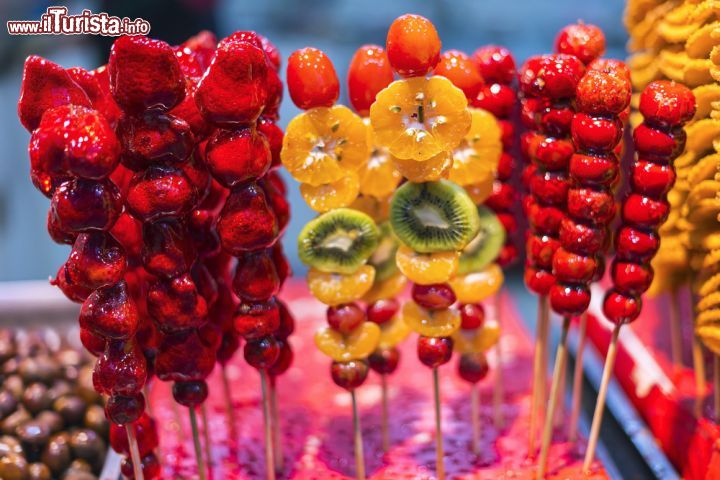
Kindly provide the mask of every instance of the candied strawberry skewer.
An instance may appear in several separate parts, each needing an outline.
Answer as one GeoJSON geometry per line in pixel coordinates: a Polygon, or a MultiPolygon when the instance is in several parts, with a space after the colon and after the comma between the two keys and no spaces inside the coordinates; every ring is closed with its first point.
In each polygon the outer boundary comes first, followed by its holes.
{"type": "Polygon", "coordinates": [[[615,256],[611,268],[612,288],[606,293],[603,304],[603,311],[606,317],[614,326],[607,354],[583,466],[588,472],[593,461],[603,414],[609,379],[612,372],[617,351],[617,342],[621,327],[636,320],[642,309],[642,295],[650,286],[653,276],[653,270],[650,263],[659,248],[658,228],[663,224],[669,212],[667,194],[674,184],[675,174],[672,161],[683,152],[685,141],[684,124],[694,117],[696,106],[694,94],[682,84],[663,80],[650,83],[641,93],[639,109],[645,121],[634,129],[633,136],[636,156],[629,173],[631,190],[622,203],[621,217],[623,222],[615,234],[615,256]]]}

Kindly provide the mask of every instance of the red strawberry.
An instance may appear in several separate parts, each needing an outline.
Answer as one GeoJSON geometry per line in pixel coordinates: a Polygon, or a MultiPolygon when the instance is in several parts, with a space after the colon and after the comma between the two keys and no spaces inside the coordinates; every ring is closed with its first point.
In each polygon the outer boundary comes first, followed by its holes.
{"type": "Polygon", "coordinates": [[[232,285],[234,291],[242,300],[259,301],[265,301],[277,294],[280,288],[280,280],[272,254],[272,250],[261,250],[254,252],[249,252],[239,257],[232,285]]]}
{"type": "Polygon", "coordinates": [[[272,167],[279,167],[281,164],[280,155],[284,134],[281,128],[271,119],[264,116],[258,120],[257,129],[264,134],[268,142],[272,158],[272,167]]]}
{"type": "Polygon", "coordinates": [[[272,68],[279,72],[281,65],[281,56],[279,51],[277,47],[266,37],[260,34],[257,35],[260,39],[262,47],[272,68]]]}
{"type": "Polygon", "coordinates": [[[147,378],[147,365],[145,357],[137,342],[131,340],[127,342],[115,340],[107,343],[104,353],[98,359],[93,372],[93,385],[96,391],[103,394],[110,394],[133,395],[141,392],[147,378]]]}
{"type": "Polygon", "coordinates": [[[235,256],[245,252],[269,247],[277,240],[280,230],[278,219],[263,189],[255,183],[248,183],[236,188],[228,198],[222,211],[217,225],[217,229],[223,249],[235,256]]]}
{"type": "Polygon", "coordinates": [[[204,343],[195,329],[191,329],[173,334],[164,334],[155,363],[156,374],[161,381],[181,381],[200,380],[207,377],[211,372],[215,362],[215,357],[211,348],[204,343]]]}
{"type": "Polygon", "coordinates": [[[80,67],[73,67],[66,70],[71,77],[85,92],[92,102],[93,107],[101,113],[106,119],[110,125],[115,126],[122,113],[109,92],[109,80],[107,76],[107,67],[101,67],[94,71],[90,72],[80,67]],[[105,81],[104,85],[100,83],[105,81]],[[102,74],[95,72],[103,72],[102,74]]]}
{"type": "Polygon", "coordinates": [[[113,284],[121,280],[125,272],[127,261],[125,251],[117,240],[110,235],[103,232],[81,233],[75,241],[70,255],[66,263],[66,273],[72,283],[93,290],[104,286],[113,284]]]}
{"type": "Polygon", "coordinates": [[[186,49],[193,53],[198,63],[203,70],[207,69],[217,46],[217,39],[214,33],[204,30],[185,41],[181,46],[184,49],[186,49]]]}
{"type": "Polygon", "coordinates": [[[136,171],[143,170],[153,164],[180,164],[186,161],[192,152],[194,145],[194,137],[188,124],[183,120],[165,114],[154,112],[148,112],[143,115],[133,116],[125,116],[118,125],[118,135],[123,147],[123,161],[124,165],[136,171]]]}
{"type": "Polygon", "coordinates": [[[119,191],[113,183],[107,179],[99,181],[80,179],[74,179],[64,183],[57,188],[52,197],[51,208],[57,227],[64,231],[79,232],[91,230],[110,230],[122,211],[122,199],[119,191]]]}
{"type": "Polygon", "coordinates": [[[131,296],[126,281],[121,281],[115,284],[95,290],[84,302],[79,317],[80,327],[87,329],[96,335],[109,339],[124,340],[133,336],[138,329],[139,321],[139,316],[137,307],[131,296]]]}
{"type": "Polygon", "coordinates": [[[176,220],[169,220],[144,224],[142,230],[143,243],[142,250],[142,259],[145,269],[149,272],[160,277],[171,278],[189,271],[193,262],[197,256],[197,252],[185,226],[176,220]]]}
{"type": "Polygon", "coordinates": [[[129,212],[137,218],[145,222],[169,216],[179,216],[189,212],[193,209],[197,200],[197,192],[194,186],[182,171],[176,168],[167,166],[153,166],[140,173],[136,173],[131,182],[126,201],[129,212]]]}
{"type": "Polygon", "coordinates": [[[267,172],[271,164],[271,155],[268,143],[263,134],[252,128],[245,128],[236,130],[218,130],[209,140],[206,151],[206,162],[215,179],[225,186],[231,188],[240,183],[250,180],[258,180],[267,172]]]}
{"type": "Polygon", "coordinates": [[[174,332],[199,327],[207,321],[207,305],[204,298],[199,293],[195,283],[188,273],[169,280],[160,280],[151,286],[147,295],[148,311],[162,332],[174,332]]]}

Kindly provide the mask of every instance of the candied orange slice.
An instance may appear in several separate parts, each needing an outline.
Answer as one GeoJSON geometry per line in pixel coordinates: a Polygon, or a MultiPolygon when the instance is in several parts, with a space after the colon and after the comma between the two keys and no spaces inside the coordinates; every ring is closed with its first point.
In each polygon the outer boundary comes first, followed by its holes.
{"type": "Polygon", "coordinates": [[[314,338],[316,346],[320,351],[331,358],[335,361],[342,362],[366,358],[377,348],[381,335],[380,327],[374,323],[370,322],[364,322],[354,329],[348,335],[344,335],[338,331],[328,326],[320,328],[316,333],[314,338]]]}
{"type": "Polygon", "coordinates": [[[377,144],[371,127],[369,124],[369,119],[365,118],[364,121],[366,125],[368,134],[368,144],[370,147],[370,155],[368,161],[359,169],[360,187],[360,193],[369,196],[380,199],[384,199],[390,196],[402,179],[402,176],[394,166],[393,158],[390,154],[387,148],[377,144]]]}
{"type": "Polygon", "coordinates": [[[502,151],[501,130],[495,117],[488,111],[481,109],[471,109],[472,122],[470,129],[458,146],[454,149],[452,166],[449,176],[450,180],[462,186],[486,182],[494,178],[502,151]]]}
{"type": "Polygon", "coordinates": [[[474,272],[463,275],[459,275],[449,281],[450,284],[457,297],[457,301],[461,303],[478,303],[498,292],[502,285],[504,278],[502,270],[497,264],[494,263],[479,272],[474,272]]]}
{"type": "Polygon", "coordinates": [[[463,92],[444,77],[434,76],[428,78],[418,77],[395,81],[377,94],[376,99],[370,110],[370,118],[377,143],[388,148],[390,154],[401,159],[421,161],[428,160],[443,151],[450,151],[457,146],[470,128],[471,116],[467,108],[467,100],[463,92]]]}
{"type": "Polygon", "coordinates": [[[312,295],[316,297],[322,303],[332,306],[357,300],[367,293],[373,285],[375,275],[375,271],[373,267],[368,265],[363,265],[355,272],[351,274],[327,273],[311,268],[308,273],[308,286],[312,295]]]}
{"type": "Polygon", "coordinates": [[[470,330],[460,329],[453,335],[454,347],[459,353],[471,353],[484,352],[490,349],[498,342],[500,335],[500,327],[497,321],[491,320],[485,322],[482,327],[470,330]]]}
{"type": "Polygon", "coordinates": [[[345,177],[333,182],[316,186],[304,183],[300,183],[300,192],[307,204],[314,210],[318,212],[323,213],[333,209],[349,206],[357,198],[359,191],[359,181],[357,173],[349,171],[345,177]]]}
{"type": "Polygon", "coordinates": [[[494,175],[488,175],[483,181],[471,185],[467,185],[464,187],[469,196],[476,205],[480,205],[484,203],[487,198],[492,194],[494,185],[494,175]]]}
{"type": "Polygon", "coordinates": [[[401,315],[397,315],[389,321],[379,326],[381,332],[378,347],[382,349],[395,347],[407,338],[411,331],[407,324],[402,320],[401,315]]]}
{"type": "Polygon", "coordinates": [[[396,262],[399,269],[408,279],[418,284],[425,285],[446,282],[456,274],[459,263],[460,252],[452,251],[448,252],[420,253],[414,251],[405,245],[401,245],[396,254],[396,262]]]}
{"type": "Polygon", "coordinates": [[[432,337],[446,337],[450,336],[460,328],[461,322],[460,313],[454,308],[431,311],[423,308],[413,301],[408,301],[403,305],[402,314],[403,320],[411,330],[423,336],[432,337]]]}
{"type": "Polygon", "coordinates": [[[389,218],[390,197],[379,199],[371,196],[367,196],[360,194],[353,202],[350,206],[350,208],[363,212],[372,218],[378,223],[385,221],[389,218]]]}
{"type": "Polygon", "coordinates": [[[348,171],[357,171],[367,162],[369,153],[367,138],[367,130],[361,118],[344,106],[339,105],[328,108],[324,107],[313,108],[293,118],[288,125],[283,141],[281,156],[282,163],[297,181],[317,186],[335,182],[346,176],[348,171]]]}
{"type": "Polygon", "coordinates": [[[399,295],[404,289],[407,284],[407,278],[402,273],[398,272],[384,280],[376,282],[368,292],[363,296],[363,300],[368,304],[373,303],[379,300],[393,298],[399,295]]]}
{"type": "Polygon", "coordinates": [[[413,160],[403,160],[398,158],[394,158],[394,166],[401,175],[410,181],[416,183],[435,181],[448,178],[452,168],[453,162],[452,155],[448,152],[444,151],[427,160],[420,162],[413,160]]]}

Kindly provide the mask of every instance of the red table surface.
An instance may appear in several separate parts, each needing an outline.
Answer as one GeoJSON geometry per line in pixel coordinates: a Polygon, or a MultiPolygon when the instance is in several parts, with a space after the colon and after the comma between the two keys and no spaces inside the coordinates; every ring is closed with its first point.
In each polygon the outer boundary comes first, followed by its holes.
{"type": "MultiPolygon", "coordinates": [[[[312,334],[324,321],[325,307],[309,296],[303,283],[296,280],[286,286],[283,296],[296,317],[296,330],[290,341],[295,353],[294,366],[279,380],[278,389],[286,470],[280,478],[307,479],[333,479],[354,478],[354,463],[350,395],[332,383],[329,374],[330,360],[315,349],[312,334]]],[[[503,376],[506,398],[502,408],[507,427],[499,431],[493,427],[492,393],[494,378],[494,355],[490,353],[491,373],[481,384],[482,454],[477,458],[470,453],[469,386],[456,375],[457,356],[441,370],[442,417],[448,478],[495,479],[499,478],[528,479],[534,477],[534,464],[527,457],[527,435],[530,398],[533,346],[510,297],[505,294],[502,299],[503,351],[503,376]]],[[[435,465],[433,400],[431,371],[418,362],[415,352],[416,336],[412,334],[403,345],[400,367],[390,378],[390,424],[391,450],[384,455],[381,449],[380,422],[380,384],[378,376],[372,373],[357,393],[362,422],[368,478],[409,479],[433,478],[435,465]]],[[[215,370],[209,379],[211,395],[207,402],[212,450],[212,479],[253,479],[265,477],[263,431],[259,374],[245,364],[240,351],[226,369],[231,381],[239,441],[231,441],[219,369],[215,370]]],[[[151,404],[160,429],[161,443],[160,449],[164,478],[190,478],[197,474],[186,409],[173,409],[168,385],[157,383],[153,389],[151,404]]],[[[548,478],[579,478],[581,462],[559,432],[550,453],[548,478]]],[[[596,464],[596,473],[587,478],[607,478],[601,466],[596,464]]]]}

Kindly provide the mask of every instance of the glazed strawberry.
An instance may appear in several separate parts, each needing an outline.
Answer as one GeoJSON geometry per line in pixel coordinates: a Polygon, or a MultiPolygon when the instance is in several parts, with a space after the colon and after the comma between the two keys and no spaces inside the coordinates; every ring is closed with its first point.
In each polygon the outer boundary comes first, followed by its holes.
{"type": "Polygon", "coordinates": [[[200,81],[195,92],[195,100],[198,108],[207,121],[219,125],[252,125],[263,111],[267,100],[267,90],[265,85],[267,76],[267,63],[265,55],[261,48],[247,41],[226,41],[219,45],[205,74],[200,81]]]}
{"type": "MultiPolygon", "coordinates": [[[[469,97],[473,107],[480,108],[487,110],[499,118],[510,116],[514,109],[516,101],[516,96],[514,91],[510,86],[495,83],[479,87],[477,94],[473,97],[469,97]]],[[[509,124],[511,129],[513,124],[509,124]]]]}
{"type": "Polygon", "coordinates": [[[96,391],[105,394],[133,395],[141,392],[147,377],[147,368],[145,356],[137,343],[133,341],[113,340],[107,342],[106,350],[98,359],[93,372],[93,384],[96,391]]]}
{"type": "Polygon", "coordinates": [[[260,339],[260,338],[271,334],[277,330],[280,325],[280,313],[278,305],[274,298],[264,301],[243,301],[238,307],[233,317],[233,322],[237,333],[248,340],[260,339]]]}
{"type": "Polygon", "coordinates": [[[151,274],[164,278],[172,278],[189,271],[197,256],[197,251],[185,225],[177,220],[169,219],[162,221],[145,223],[142,227],[142,238],[143,242],[141,254],[144,268],[151,274]]]}
{"type": "Polygon", "coordinates": [[[175,382],[172,389],[173,397],[177,403],[189,408],[193,408],[203,402],[208,397],[208,389],[205,381],[199,380],[200,381],[175,382]]]}
{"type": "Polygon", "coordinates": [[[538,295],[548,295],[556,280],[551,271],[546,270],[534,267],[530,265],[526,265],[524,276],[524,282],[530,290],[538,295]]]}
{"type": "Polygon", "coordinates": [[[216,216],[212,211],[201,209],[196,209],[191,212],[187,219],[187,229],[195,248],[202,257],[206,258],[215,256],[220,250],[220,243],[218,235],[215,229],[215,224],[216,216]]]}
{"type": "Polygon", "coordinates": [[[258,34],[262,47],[270,64],[274,70],[279,71],[281,66],[281,56],[278,48],[266,37],[264,35],[258,34]]]}
{"type": "Polygon", "coordinates": [[[281,242],[277,242],[271,249],[271,254],[280,283],[281,287],[286,279],[292,275],[292,270],[290,265],[284,253],[283,248],[281,242]]]}
{"type": "Polygon", "coordinates": [[[59,244],[63,244],[72,245],[77,237],[77,233],[65,230],[64,230],[58,226],[57,219],[50,209],[47,216],[47,230],[52,240],[59,244]]]}
{"type": "Polygon", "coordinates": [[[204,71],[195,54],[190,49],[179,46],[172,47],[181,69],[182,73],[191,81],[197,81],[203,75],[204,71]]]}
{"type": "Polygon", "coordinates": [[[483,85],[483,78],[480,74],[476,65],[467,54],[458,50],[449,50],[441,53],[439,61],[434,70],[434,74],[443,76],[449,79],[454,85],[462,90],[470,101],[476,98],[480,89],[483,85]]]}
{"type": "Polygon", "coordinates": [[[439,60],[441,47],[441,41],[433,24],[427,19],[418,15],[406,14],[395,19],[389,28],[386,43],[386,48],[390,64],[397,73],[403,77],[424,76],[432,72],[439,60]]]}
{"type": "Polygon", "coordinates": [[[151,221],[170,216],[179,216],[187,213],[193,209],[197,201],[197,191],[184,173],[176,168],[158,165],[149,168],[143,172],[134,174],[127,197],[127,208],[132,215],[145,222],[151,221]]]}
{"type": "Polygon", "coordinates": [[[243,182],[258,180],[267,172],[271,165],[272,160],[268,142],[263,134],[254,128],[244,128],[235,130],[218,130],[213,134],[208,143],[206,151],[206,162],[214,178],[227,188],[231,188],[243,182]]]}
{"type": "Polygon", "coordinates": [[[108,398],[105,408],[105,412],[106,416],[111,422],[121,426],[135,422],[143,413],[145,409],[145,400],[143,394],[138,394],[131,396],[126,396],[115,394],[108,398]]]}
{"type": "Polygon", "coordinates": [[[51,204],[51,212],[58,227],[65,231],[79,232],[93,230],[108,230],[112,227],[122,210],[122,203],[120,193],[116,186],[109,180],[94,180],[74,179],[61,184],[54,192],[51,204]]]}
{"type": "Polygon", "coordinates": [[[207,305],[204,298],[200,295],[194,282],[189,274],[184,274],[168,280],[160,280],[151,285],[147,294],[148,312],[161,330],[166,333],[190,329],[199,327],[207,321],[207,305]]]}
{"type": "Polygon", "coordinates": [[[80,285],[73,284],[67,274],[67,270],[64,263],[58,270],[54,279],[50,280],[50,284],[58,287],[69,300],[78,303],[83,303],[89,296],[92,292],[92,290],[80,285]]]}
{"type": "Polygon", "coordinates": [[[129,168],[136,171],[143,170],[154,164],[180,164],[186,161],[194,149],[194,138],[189,125],[183,120],[164,114],[156,112],[149,112],[139,116],[125,116],[118,125],[118,135],[123,147],[123,164],[129,168]]]}
{"type": "Polygon", "coordinates": [[[217,39],[214,33],[207,30],[204,30],[191,37],[182,44],[181,47],[192,52],[201,69],[204,71],[209,65],[217,45],[217,39]]]}
{"type": "Polygon", "coordinates": [[[496,84],[509,85],[514,81],[516,73],[516,67],[514,58],[508,49],[502,46],[488,45],[477,49],[473,54],[472,58],[481,76],[486,84],[496,84]]]}
{"type": "Polygon", "coordinates": [[[95,290],[83,303],[80,314],[80,326],[103,338],[119,340],[126,340],[134,335],[139,325],[139,314],[136,305],[129,292],[126,281],[121,281],[115,284],[95,290]]]}
{"type": "Polygon", "coordinates": [[[279,339],[286,339],[294,332],[295,326],[295,321],[288,308],[285,303],[278,299],[276,299],[280,314],[280,324],[274,333],[274,336],[279,339]]]}
{"type": "Polygon", "coordinates": [[[258,301],[264,301],[269,299],[278,293],[280,288],[280,280],[271,251],[267,250],[257,250],[259,251],[248,252],[239,256],[232,284],[233,290],[237,296],[243,300],[258,301]]]}
{"type": "Polygon", "coordinates": [[[276,172],[271,171],[261,180],[260,184],[273,211],[277,219],[278,228],[281,235],[288,225],[290,217],[290,206],[285,193],[286,189],[282,180],[276,172]]]}
{"type": "Polygon", "coordinates": [[[218,44],[218,48],[228,43],[236,42],[241,43],[247,43],[257,47],[261,49],[265,53],[262,42],[261,37],[257,32],[253,31],[236,31],[222,39],[218,44]]]}
{"type": "Polygon", "coordinates": [[[98,69],[94,71],[88,71],[80,67],[73,67],[66,70],[70,76],[85,92],[92,103],[93,108],[101,113],[110,125],[114,127],[122,114],[120,109],[112,97],[109,90],[109,81],[106,68],[98,69]],[[103,71],[103,74],[98,73],[103,71]]]}
{"type": "MultiPolygon", "coordinates": [[[[152,453],[157,447],[159,443],[155,422],[147,413],[144,413],[132,426],[138,442],[138,446],[141,457],[144,457],[152,453]]],[[[116,452],[129,456],[129,446],[126,429],[111,423],[109,433],[109,443],[116,452]]]]}
{"type": "Polygon", "coordinates": [[[331,61],[323,51],[314,48],[308,47],[293,52],[288,59],[288,65],[286,74],[289,94],[294,103],[300,108],[306,110],[316,107],[332,107],[339,97],[339,81],[334,67],[331,61]]]}
{"type": "Polygon", "coordinates": [[[108,65],[111,92],[116,102],[124,111],[136,114],[149,110],[168,111],[181,102],[185,94],[185,80],[178,61],[172,48],[167,43],[141,36],[121,36],[113,44],[110,54],[108,65]]]}
{"type": "Polygon", "coordinates": [[[155,362],[156,374],[161,381],[175,381],[179,382],[201,380],[208,376],[214,365],[214,353],[202,340],[194,328],[176,333],[163,335],[155,362]]]}
{"type": "MultiPolygon", "coordinates": [[[[148,479],[153,479],[160,478],[162,467],[158,458],[153,452],[143,457],[142,460],[141,469],[143,473],[143,478],[148,479]]],[[[134,467],[131,458],[126,456],[123,460],[120,467],[120,473],[129,479],[134,479],[134,467]]]]}
{"type": "Polygon", "coordinates": [[[123,212],[118,218],[110,232],[113,237],[122,245],[128,258],[129,262],[138,263],[143,245],[142,230],[142,223],[126,212],[123,212]]]}
{"type": "Polygon", "coordinates": [[[246,251],[255,250],[271,246],[277,239],[279,232],[278,220],[263,190],[257,184],[249,183],[236,188],[228,198],[221,212],[217,227],[222,246],[226,251],[234,255],[239,255],[246,251]]]}
{"type": "Polygon", "coordinates": [[[272,160],[272,167],[278,167],[281,165],[280,154],[282,147],[283,138],[284,134],[282,130],[273,120],[263,116],[258,121],[256,127],[258,131],[264,135],[268,143],[272,160]]]}
{"type": "Polygon", "coordinates": [[[274,378],[286,372],[291,366],[294,356],[293,352],[289,344],[286,340],[280,339],[276,337],[276,341],[278,345],[279,352],[278,357],[276,360],[268,370],[268,374],[274,378]]]}
{"type": "Polygon", "coordinates": [[[212,131],[212,126],[202,115],[194,99],[195,92],[197,88],[197,83],[192,81],[188,80],[186,84],[186,93],[185,97],[181,102],[168,112],[170,117],[182,120],[188,124],[193,134],[197,139],[207,137],[212,131]]]}
{"type": "Polygon", "coordinates": [[[351,104],[358,114],[362,116],[367,116],[371,105],[375,100],[377,93],[389,85],[393,80],[394,76],[386,52],[382,47],[375,45],[362,45],[355,53],[348,68],[348,95],[351,104]]]}
{"type": "Polygon", "coordinates": [[[75,105],[91,108],[92,104],[86,93],[71,77],[62,67],[41,57],[33,55],[27,58],[24,65],[23,76],[18,104],[18,115],[22,124],[29,132],[37,128],[45,111],[55,107],[66,105],[75,105]]]}
{"type": "Polygon", "coordinates": [[[619,76],[606,73],[596,70],[589,70],[582,78],[577,85],[577,108],[581,111],[593,115],[617,115],[624,111],[629,104],[632,91],[630,82],[626,79],[619,76]]]}
{"type": "MultiPolygon", "coordinates": [[[[218,297],[218,284],[205,264],[201,262],[194,263],[190,272],[192,280],[195,284],[199,294],[205,299],[208,310],[212,308],[218,297]]],[[[201,327],[201,330],[207,326],[209,321],[201,327]]]]}
{"type": "Polygon", "coordinates": [[[555,50],[559,53],[573,55],[586,65],[605,54],[605,37],[603,31],[596,25],[580,23],[566,26],[559,33],[555,41],[555,50]]]}
{"type": "Polygon", "coordinates": [[[75,241],[68,260],[65,265],[67,277],[71,283],[93,290],[104,286],[113,284],[121,280],[124,275],[127,261],[124,249],[112,236],[102,232],[81,233],[75,241]]]}
{"type": "Polygon", "coordinates": [[[183,173],[193,186],[196,193],[195,207],[199,204],[209,195],[211,187],[212,177],[205,163],[201,158],[196,149],[195,153],[183,164],[180,167],[183,173]]]}

